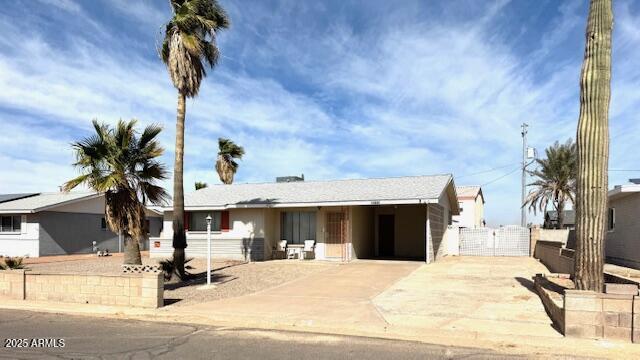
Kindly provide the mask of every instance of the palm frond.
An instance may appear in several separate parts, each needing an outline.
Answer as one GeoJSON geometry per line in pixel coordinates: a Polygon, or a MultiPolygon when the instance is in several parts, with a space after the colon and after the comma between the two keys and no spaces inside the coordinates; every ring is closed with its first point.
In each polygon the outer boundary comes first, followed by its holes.
{"type": "Polygon", "coordinates": [[[179,92],[189,97],[197,96],[202,78],[206,76],[204,62],[212,68],[216,65],[219,57],[219,51],[216,44],[216,38],[217,32],[230,26],[229,17],[216,0],[170,0],[174,15],[166,25],[164,37],[159,53],[162,60],[167,66],[172,82],[179,92]]]}

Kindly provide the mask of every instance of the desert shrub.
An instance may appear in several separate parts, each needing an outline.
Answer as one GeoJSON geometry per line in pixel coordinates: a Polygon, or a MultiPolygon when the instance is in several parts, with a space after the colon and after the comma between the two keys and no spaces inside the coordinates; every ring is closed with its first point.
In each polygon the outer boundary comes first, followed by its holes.
{"type": "MultiPolygon", "coordinates": [[[[159,262],[160,266],[163,271],[165,280],[170,280],[174,276],[179,277],[180,275],[177,268],[174,263],[174,259],[166,259],[159,262]]],[[[185,260],[185,275],[188,279],[192,274],[188,270],[195,269],[191,266],[186,264],[194,258],[189,258],[185,260]]]]}

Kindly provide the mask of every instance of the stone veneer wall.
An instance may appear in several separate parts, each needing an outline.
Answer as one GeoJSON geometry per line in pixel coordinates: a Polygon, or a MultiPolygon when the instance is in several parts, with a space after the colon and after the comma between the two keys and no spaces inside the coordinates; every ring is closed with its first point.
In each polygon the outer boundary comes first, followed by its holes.
{"type": "Polygon", "coordinates": [[[39,272],[19,270],[0,271],[0,298],[23,300],[104,305],[114,305],[138,307],[155,308],[163,306],[164,279],[161,273],[124,274],[114,275],[84,274],[39,272]]]}

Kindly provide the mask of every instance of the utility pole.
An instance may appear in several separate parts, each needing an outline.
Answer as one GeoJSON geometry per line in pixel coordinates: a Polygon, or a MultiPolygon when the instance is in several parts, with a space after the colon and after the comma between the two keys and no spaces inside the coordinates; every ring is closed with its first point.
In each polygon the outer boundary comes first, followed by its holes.
{"type": "Polygon", "coordinates": [[[528,158],[527,149],[527,131],[528,124],[524,122],[521,126],[522,130],[521,134],[522,134],[523,143],[522,154],[522,183],[521,204],[521,227],[527,227],[527,221],[526,208],[523,206],[525,202],[526,198],[526,176],[527,156],[528,158]]]}

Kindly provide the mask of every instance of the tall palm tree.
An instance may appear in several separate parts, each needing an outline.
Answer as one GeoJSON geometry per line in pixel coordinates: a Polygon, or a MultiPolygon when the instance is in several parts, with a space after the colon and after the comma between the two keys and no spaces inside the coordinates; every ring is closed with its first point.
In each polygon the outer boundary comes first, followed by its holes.
{"type": "Polygon", "coordinates": [[[245,153],[243,147],[237,145],[229,139],[223,138],[218,138],[219,150],[215,166],[217,172],[221,181],[225,184],[232,184],[239,165],[236,161],[236,159],[240,160],[245,153]]]}
{"type": "Polygon", "coordinates": [[[613,16],[611,0],[591,0],[586,31],[586,42],[580,82],[580,111],[577,132],[578,172],[577,179],[576,224],[576,250],[574,283],[577,289],[600,292],[604,291],[604,257],[603,250],[607,209],[609,141],[609,109],[611,90],[611,61],[613,16]]]}
{"type": "Polygon", "coordinates": [[[574,202],[575,198],[575,188],[577,169],[577,162],[576,145],[570,138],[565,144],[561,144],[557,141],[551,146],[546,149],[546,159],[535,159],[539,168],[529,173],[538,179],[528,185],[535,187],[529,193],[522,206],[527,206],[536,212],[536,210],[545,211],[550,201],[558,214],[558,225],[561,229],[564,224],[564,210],[565,206],[568,201],[574,202]]]}
{"type": "Polygon", "coordinates": [[[141,264],[139,241],[146,237],[145,225],[145,206],[148,202],[160,205],[167,199],[168,195],[163,188],[155,184],[157,180],[166,179],[166,171],[163,164],[155,160],[164,153],[156,138],[162,128],[156,125],[147,126],[139,136],[135,130],[136,120],[125,122],[120,120],[114,128],[94,120],[93,124],[96,134],[72,144],[77,159],[73,166],[80,169],[81,175],[63,184],[63,191],[69,191],[82,183],[98,193],[105,193],[105,218],[110,230],[123,233],[125,242],[124,264],[141,264]]]}
{"type": "Polygon", "coordinates": [[[184,224],[184,199],[183,176],[185,105],[186,97],[194,97],[198,94],[202,78],[206,76],[205,63],[212,68],[216,65],[219,55],[219,51],[216,44],[216,33],[230,25],[228,16],[216,0],[170,0],[173,16],[170,21],[166,24],[165,35],[160,53],[162,60],[166,65],[171,79],[178,92],[173,199],[173,245],[174,249],[173,260],[180,275],[184,279],[184,265],[185,249],[187,245],[184,224]]]}

